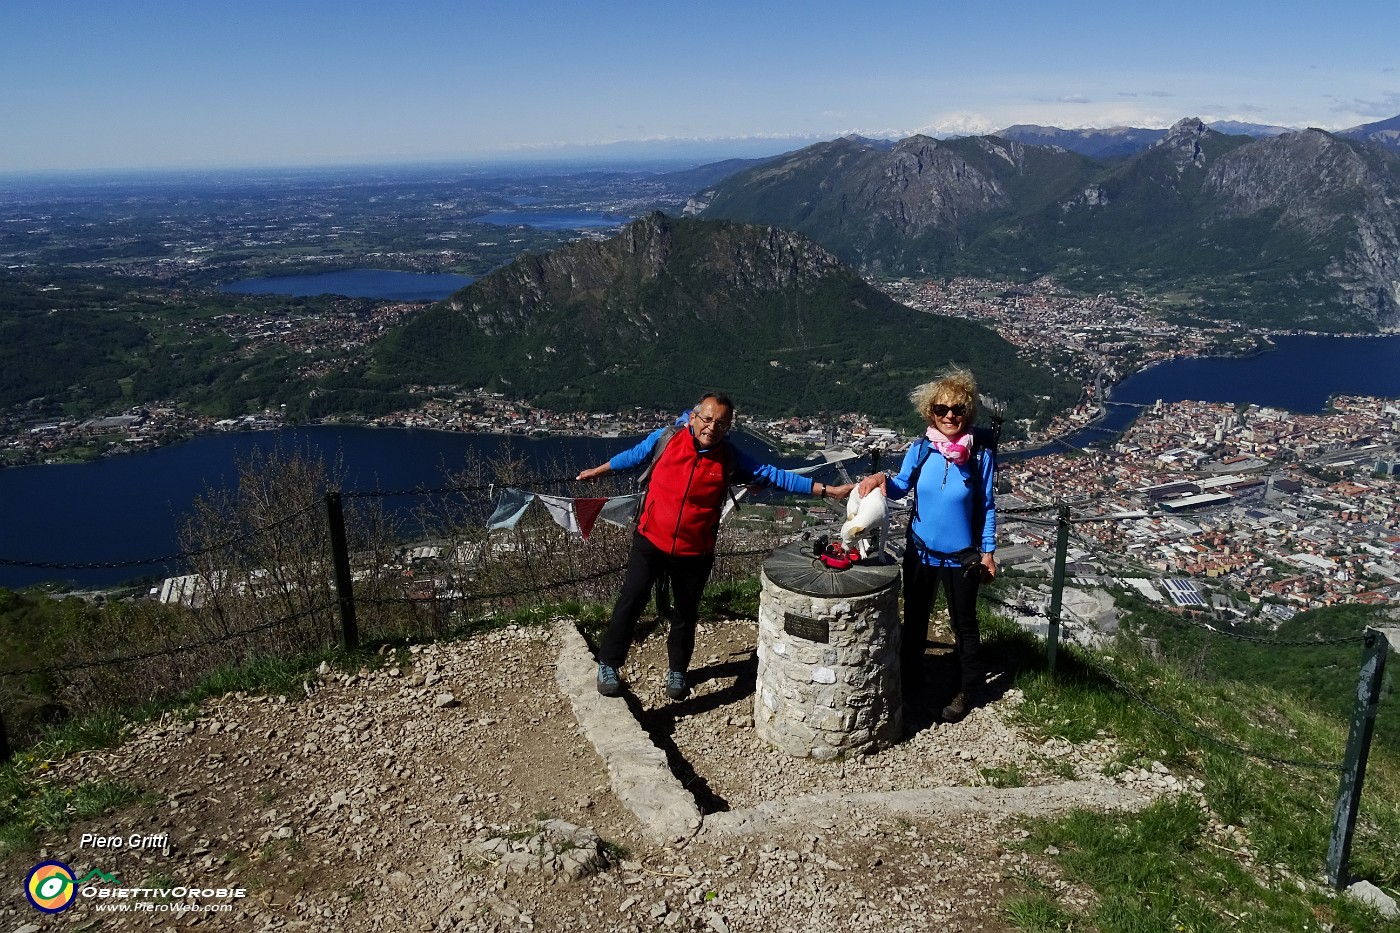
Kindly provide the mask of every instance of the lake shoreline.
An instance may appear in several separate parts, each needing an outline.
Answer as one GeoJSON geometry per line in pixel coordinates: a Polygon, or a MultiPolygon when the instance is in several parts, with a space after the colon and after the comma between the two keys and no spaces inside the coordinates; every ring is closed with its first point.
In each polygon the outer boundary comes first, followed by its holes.
{"type": "MultiPolygon", "coordinates": [[[[38,462],[16,463],[0,458],[0,470],[29,466],[64,465],[93,462],[134,453],[145,453],[184,443],[209,434],[269,432],[286,429],[325,427],[359,427],[392,430],[424,430],[452,434],[518,437],[524,440],[544,440],[554,438],[604,438],[627,435],[624,431],[551,430],[546,426],[533,426],[528,429],[508,430],[474,427],[468,432],[436,424],[382,424],[373,419],[348,419],[342,415],[294,423],[265,420],[250,428],[187,424],[169,441],[144,439],[140,446],[85,456],[60,456],[38,462]]],[[[1261,331],[1256,334],[1268,343],[1267,347],[1245,354],[1184,355],[1156,361],[1107,386],[1098,413],[1093,419],[1046,436],[1034,438],[1017,447],[1007,444],[1003,449],[1008,456],[1025,457],[1067,443],[1069,439],[1086,431],[1103,430],[1100,425],[1108,415],[1107,404],[1145,404],[1141,402],[1119,402],[1116,398],[1121,389],[1130,383],[1184,362],[1199,363],[1255,360],[1280,352],[1278,338],[1379,340],[1400,339],[1400,334],[1326,334],[1274,331],[1261,331]]],[[[750,429],[768,446],[781,453],[809,454],[822,447],[790,444],[766,432],[750,429]]],[[[605,413],[599,420],[614,422],[626,421],[631,413],[605,413]]],[[[1316,414],[1325,407],[1283,408],[1295,414],[1316,414]]],[[[511,404],[553,417],[557,415],[518,401],[511,404]]],[[[837,446],[851,446],[857,439],[837,436],[837,446]]],[[[22,430],[8,436],[12,440],[22,436],[22,430]]],[[[636,433],[645,434],[650,428],[637,427],[636,433]]],[[[1362,393],[1337,392],[1332,394],[1366,394],[1362,393]]],[[[1112,433],[1121,434],[1125,427],[1112,433]]]]}

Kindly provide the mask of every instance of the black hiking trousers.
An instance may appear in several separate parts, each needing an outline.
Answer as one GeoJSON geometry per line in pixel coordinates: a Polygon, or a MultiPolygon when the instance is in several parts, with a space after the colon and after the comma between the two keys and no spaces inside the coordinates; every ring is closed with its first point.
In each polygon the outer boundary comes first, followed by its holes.
{"type": "Polygon", "coordinates": [[[669,579],[673,602],[667,646],[669,669],[682,672],[687,671],[693,654],[700,599],[714,564],[715,555],[675,556],[663,551],[642,535],[634,532],[623,585],[601,644],[599,662],[615,668],[622,667],[628,653],[636,626],[650,599],[653,586],[663,575],[669,579]]]}
{"type": "Polygon", "coordinates": [[[905,698],[918,697],[926,688],[922,681],[923,661],[928,641],[928,623],[939,589],[943,590],[948,604],[950,623],[956,642],[955,656],[960,666],[959,689],[970,698],[979,696],[985,686],[986,679],[976,607],[980,578],[968,576],[960,566],[932,566],[907,556],[904,562],[904,608],[901,650],[901,668],[905,698]]]}

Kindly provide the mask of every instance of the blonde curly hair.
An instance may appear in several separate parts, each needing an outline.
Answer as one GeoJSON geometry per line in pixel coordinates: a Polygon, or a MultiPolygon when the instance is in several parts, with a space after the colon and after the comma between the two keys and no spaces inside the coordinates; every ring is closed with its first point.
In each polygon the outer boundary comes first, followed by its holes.
{"type": "Polygon", "coordinates": [[[966,408],[964,424],[969,426],[975,421],[978,410],[978,387],[974,376],[968,369],[951,365],[940,371],[936,379],[918,386],[910,392],[909,398],[918,412],[931,425],[934,419],[932,407],[936,402],[951,405],[960,404],[966,408]]]}

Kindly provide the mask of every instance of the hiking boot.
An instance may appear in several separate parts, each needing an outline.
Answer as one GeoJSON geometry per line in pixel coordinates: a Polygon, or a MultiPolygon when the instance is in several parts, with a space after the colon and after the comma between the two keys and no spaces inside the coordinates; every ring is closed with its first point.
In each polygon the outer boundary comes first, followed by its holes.
{"type": "Polygon", "coordinates": [[[622,690],[622,686],[618,670],[601,662],[598,667],[597,682],[597,689],[600,694],[610,697],[619,696],[622,690]]]}
{"type": "Polygon", "coordinates": [[[959,692],[941,711],[941,717],[945,722],[952,723],[960,721],[972,707],[971,698],[964,692],[959,692]]]}
{"type": "Polygon", "coordinates": [[[679,701],[685,699],[689,692],[684,671],[667,670],[665,693],[672,700],[679,701]]]}

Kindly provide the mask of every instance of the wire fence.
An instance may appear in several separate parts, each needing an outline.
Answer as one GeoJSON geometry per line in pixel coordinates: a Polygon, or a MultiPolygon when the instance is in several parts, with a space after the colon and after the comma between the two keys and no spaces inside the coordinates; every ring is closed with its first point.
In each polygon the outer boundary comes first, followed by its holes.
{"type": "MultiPolygon", "coordinates": [[[[357,648],[362,621],[373,638],[442,634],[446,619],[464,619],[471,611],[536,603],[551,598],[606,598],[614,580],[626,570],[625,551],[631,532],[605,528],[584,545],[543,520],[492,538],[480,522],[488,505],[505,489],[534,490],[565,487],[576,481],[571,473],[506,483],[486,482],[343,493],[353,506],[350,519],[337,519],[339,507],[321,516],[334,494],[306,503],[303,492],[288,499],[290,511],[184,551],[141,560],[71,563],[0,558],[0,566],[65,570],[124,568],[155,564],[184,566],[193,570],[184,586],[173,591],[176,617],[195,620],[203,637],[146,619],[151,647],[101,654],[101,642],[65,652],[69,659],[0,670],[0,682],[10,685],[40,678],[76,708],[92,704],[94,697],[83,697],[73,675],[102,668],[127,667],[237,644],[247,650],[218,652],[210,661],[244,658],[256,649],[294,651],[336,644],[357,648]],[[373,514],[354,514],[353,507],[412,497],[421,500],[475,499],[472,507],[439,524],[427,560],[403,560],[403,545],[375,534],[373,514]],[[349,591],[336,593],[333,583],[340,560],[348,566],[349,591]],[[276,645],[267,641],[276,632],[287,633],[276,645]]],[[[1093,669],[1148,713],[1212,745],[1268,763],[1337,772],[1341,764],[1282,758],[1224,741],[1171,712],[1103,664],[1095,662],[1093,669]]],[[[1124,516],[1071,514],[1110,493],[1063,502],[998,509],[998,514],[1045,527],[1114,520],[1124,516]]],[[[729,535],[715,556],[731,577],[749,575],[782,538],[772,530],[765,535],[729,535]]],[[[1222,637],[1274,647],[1313,647],[1361,642],[1363,635],[1293,640],[1271,639],[1228,631],[1200,620],[1171,618],[1173,623],[1222,637]]],[[[982,602],[1024,617],[1044,618],[1057,639],[1059,620],[1058,590],[1049,610],[1000,598],[984,587],[982,602]]],[[[0,702],[13,701],[18,690],[8,689],[0,702]]],[[[176,681],[188,682],[198,664],[176,681]]]]}
{"type": "MultiPolygon", "coordinates": [[[[107,601],[100,609],[73,599],[61,602],[61,624],[32,633],[32,650],[10,653],[11,664],[0,672],[0,751],[8,753],[7,731],[23,742],[37,737],[56,710],[78,715],[104,707],[124,708],[189,687],[218,668],[264,656],[297,657],[320,650],[358,647],[362,638],[378,642],[442,636],[478,617],[552,601],[602,602],[613,595],[626,569],[632,529],[600,520],[585,541],[549,520],[543,508],[505,529],[487,530],[487,517],[505,490],[539,492],[577,488],[575,471],[515,476],[508,482],[452,482],[437,486],[331,493],[307,502],[307,482],[254,490],[248,501],[226,500],[206,504],[197,533],[181,533],[186,549],[150,558],[113,561],[64,561],[0,557],[0,565],[60,571],[163,566],[179,575],[163,579],[158,600],[107,601]],[[391,515],[381,505],[393,499],[398,507],[391,515]]],[[[750,576],[780,540],[775,529],[738,531],[725,526],[721,531],[713,578],[716,583],[750,576]]],[[[631,492],[620,479],[589,481],[587,491],[631,492]]]]}
{"type": "Polygon", "coordinates": [[[1090,667],[1093,671],[1111,683],[1123,694],[1164,722],[1217,748],[1270,764],[1291,766],[1314,770],[1340,773],[1343,768],[1343,762],[1323,762],[1279,757],[1227,741],[1214,734],[1186,722],[1177,715],[1167,710],[1147,697],[1140,691],[1112,672],[1106,664],[1096,663],[1090,667]]]}
{"type": "Polygon", "coordinates": [[[333,607],[326,605],[290,616],[270,620],[247,628],[192,642],[165,646],[141,652],[78,662],[63,663],[0,671],[0,677],[16,677],[37,674],[48,674],[77,671],[100,667],[125,664],[197,650],[239,639],[245,639],[255,634],[291,624],[308,617],[328,611],[333,607]]]}
{"type": "MultiPolygon", "coordinates": [[[[1148,698],[1143,691],[1127,682],[1125,678],[1116,675],[1104,661],[1086,653],[1081,659],[1089,669],[1152,715],[1185,733],[1192,735],[1217,747],[1257,760],[1275,764],[1293,765],[1316,770],[1341,771],[1341,762],[1322,762],[1281,758],[1237,744],[1224,741],[1217,736],[1184,721],[1180,716],[1165,709],[1163,705],[1148,698]]],[[[1036,617],[1051,620],[1048,611],[1024,601],[999,600],[995,595],[979,594],[980,601],[1007,611],[1019,617],[1036,617]]],[[[1361,642],[1365,636],[1355,636],[1323,642],[1307,641],[1274,641],[1235,635],[1201,623],[1190,627],[1199,627],[1212,634],[1231,636],[1258,643],[1283,646],[1314,646],[1326,643],[1361,642]]]]}

